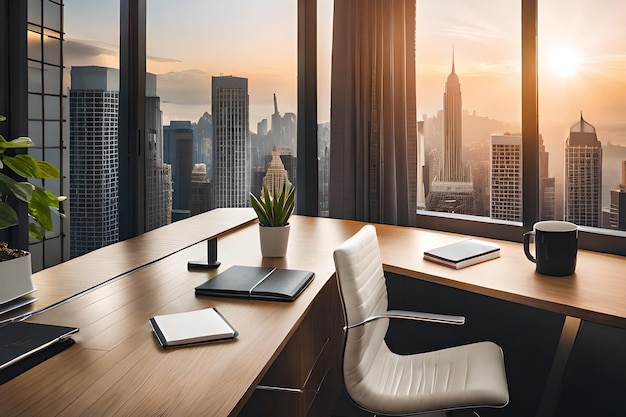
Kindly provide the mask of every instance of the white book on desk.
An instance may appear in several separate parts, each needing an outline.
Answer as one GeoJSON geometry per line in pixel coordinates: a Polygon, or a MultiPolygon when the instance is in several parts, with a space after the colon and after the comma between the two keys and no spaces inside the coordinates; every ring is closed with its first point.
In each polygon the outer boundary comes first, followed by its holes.
{"type": "Polygon", "coordinates": [[[237,337],[238,333],[217,309],[213,308],[155,316],[149,320],[153,330],[160,344],[164,347],[169,347],[220,341],[231,340],[237,337]]]}
{"type": "Polygon", "coordinates": [[[424,252],[424,259],[439,263],[456,269],[460,269],[472,265],[500,257],[500,247],[495,243],[469,238],[434,248],[424,252]]]}

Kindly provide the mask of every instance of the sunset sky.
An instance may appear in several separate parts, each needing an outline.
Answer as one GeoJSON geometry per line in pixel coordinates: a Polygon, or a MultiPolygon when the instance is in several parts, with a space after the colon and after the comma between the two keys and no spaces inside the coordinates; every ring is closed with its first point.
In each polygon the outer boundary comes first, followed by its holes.
{"type": "MultiPolygon", "coordinates": [[[[250,128],[255,131],[257,122],[273,113],[272,95],[276,92],[280,113],[296,112],[296,28],[297,2],[293,0],[252,1],[248,0],[213,1],[201,0],[148,0],[148,71],[158,75],[158,93],[161,98],[165,124],[172,120],[197,120],[205,110],[211,112],[211,76],[223,74],[249,78],[250,112],[250,128]]],[[[582,110],[585,119],[596,127],[601,141],[626,144],[626,126],[621,122],[626,106],[626,28],[623,22],[623,13],[611,13],[606,10],[622,10],[622,0],[542,0],[539,5],[540,85],[540,129],[553,151],[561,151],[569,126],[577,121],[582,110]]],[[[445,81],[450,72],[453,50],[463,95],[463,108],[479,115],[510,122],[519,122],[521,118],[520,25],[520,0],[417,0],[418,119],[424,114],[433,115],[441,108],[445,81]]],[[[65,0],[66,65],[100,65],[117,67],[119,0],[65,0]]],[[[324,122],[329,118],[332,11],[333,0],[318,0],[318,47],[319,121],[324,122]]]]}

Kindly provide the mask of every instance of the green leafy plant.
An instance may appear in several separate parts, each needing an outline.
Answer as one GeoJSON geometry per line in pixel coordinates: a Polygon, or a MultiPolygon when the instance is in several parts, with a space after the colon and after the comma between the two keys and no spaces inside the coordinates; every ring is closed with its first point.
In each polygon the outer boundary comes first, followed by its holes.
{"type": "Polygon", "coordinates": [[[285,182],[279,193],[275,188],[271,194],[265,185],[263,185],[260,198],[258,198],[252,193],[250,193],[251,204],[257,215],[261,226],[272,227],[286,226],[289,222],[289,219],[294,212],[295,202],[295,187],[285,182]]]}
{"type": "MultiPolygon", "coordinates": [[[[0,230],[18,224],[17,212],[6,202],[11,196],[28,203],[29,218],[33,221],[29,223],[29,234],[38,239],[43,239],[45,232],[53,229],[51,213],[59,208],[59,203],[66,197],[58,197],[46,190],[27,181],[18,181],[0,172],[0,230]]],[[[23,148],[27,148],[33,144],[32,140],[27,137],[21,137],[8,141],[0,134],[0,169],[6,167],[18,175],[25,178],[59,178],[60,172],[55,166],[47,162],[38,160],[27,154],[14,154],[12,150],[23,148]]],[[[5,121],[7,117],[0,115],[0,122],[5,121]]]]}

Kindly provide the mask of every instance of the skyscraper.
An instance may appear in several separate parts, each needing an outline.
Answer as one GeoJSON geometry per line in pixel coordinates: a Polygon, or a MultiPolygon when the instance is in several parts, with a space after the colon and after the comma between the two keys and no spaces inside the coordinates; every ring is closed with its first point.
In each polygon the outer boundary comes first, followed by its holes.
{"type": "Polygon", "coordinates": [[[454,56],[452,62],[452,69],[445,83],[445,91],[443,97],[443,146],[441,171],[438,176],[430,185],[426,201],[426,209],[432,211],[476,215],[474,188],[472,182],[467,181],[464,173],[462,133],[462,98],[459,78],[455,71],[454,56]]]}
{"type": "Polygon", "coordinates": [[[213,150],[213,179],[215,207],[249,207],[249,196],[251,180],[251,166],[250,145],[248,79],[230,76],[213,76],[212,81],[213,150]]]}
{"type": "MultiPolygon", "coordinates": [[[[261,136],[263,125],[257,125],[259,142],[257,145],[258,157],[262,162],[264,170],[267,158],[272,158],[274,148],[276,148],[284,163],[285,162],[283,156],[296,154],[296,139],[297,135],[296,131],[297,127],[295,113],[285,113],[283,117],[279,112],[276,94],[273,95],[274,105],[274,112],[271,116],[271,130],[266,133],[266,137],[261,136]]],[[[295,184],[296,172],[296,164],[284,164],[289,176],[295,184]]]]}
{"type": "Polygon", "coordinates": [[[71,68],[70,111],[70,185],[69,201],[70,209],[70,256],[75,257],[115,242],[119,241],[118,196],[118,119],[119,97],[119,70],[110,68],[87,66],[71,68]]]}
{"type": "Polygon", "coordinates": [[[212,144],[213,126],[212,117],[208,112],[204,112],[202,116],[198,121],[195,127],[195,140],[197,143],[197,154],[194,154],[194,163],[204,163],[206,166],[208,178],[212,178],[212,144]]]}
{"type": "Polygon", "coordinates": [[[622,161],[621,165],[622,169],[622,178],[619,186],[612,188],[610,192],[610,202],[609,223],[608,227],[613,229],[626,230],[626,161],[622,161]]]}
{"type": "Polygon", "coordinates": [[[491,185],[490,208],[490,218],[497,219],[522,222],[522,137],[519,135],[491,135],[491,185]]]}
{"type": "MultiPolygon", "coordinates": [[[[118,185],[118,153],[119,69],[95,66],[71,67],[70,112],[70,181],[70,256],[75,257],[119,240],[118,185]]],[[[160,99],[156,94],[156,78],[154,74],[146,73],[145,125],[146,147],[143,151],[145,162],[145,229],[151,230],[169,223],[171,206],[171,172],[162,159],[162,129],[160,99]]]]}
{"type": "Polygon", "coordinates": [[[602,165],[602,150],[601,143],[597,137],[595,127],[584,120],[581,112],[580,121],[571,126],[569,136],[565,143],[565,183],[564,198],[565,220],[581,226],[600,227],[602,214],[601,205],[602,165]]]}
{"type": "Polygon", "coordinates": [[[189,204],[190,200],[191,175],[193,168],[193,145],[194,131],[190,121],[171,121],[169,125],[163,127],[164,135],[164,160],[172,165],[173,199],[174,220],[176,221],[189,216],[190,210],[189,204]]]}
{"type": "Polygon", "coordinates": [[[556,194],[555,177],[549,177],[549,152],[546,151],[542,136],[540,133],[539,166],[540,194],[539,193],[540,203],[540,220],[554,220],[556,217],[556,194]]]}
{"type": "Polygon", "coordinates": [[[189,204],[191,217],[192,216],[211,210],[213,205],[212,198],[212,184],[208,179],[206,165],[203,163],[194,164],[191,174],[190,193],[190,200],[189,204]]]}
{"type": "Polygon", "coordinates": [[[156,88],[156,78],[154,74],[146,73],[146,95],[145,118],[146,145],[145,156],[145,230],[149,231],[165,225],[171,222],[172,179],[170,167],[163,164],[162,113],[160,107],[160,99],[157,95],[156,88]]]}
{"type": "Polygon", "coordinates": [[[266,174],[263,179],[263,185],[267,188],[270,193],[276,192],[280,192],[285,183],[291,186],[289,179],[287,170],[286,170],[278,152],[278,147],[275,145],[272,152],[272,158],[269,164],[266,174]]]}
{"type": "Polygon", "coordinates": [[[462,129],[462,99],[461,88],[459,78],[455,72],[454,57],[452,63],[452,69],[445,84],[445,91],[443,99],[443,121],[444,125],[443,134],[443,148],[444,152],[443,159],[443,169],[441,181],[448,182],[460,182],[464,181],[463,162],[462,129]]]}

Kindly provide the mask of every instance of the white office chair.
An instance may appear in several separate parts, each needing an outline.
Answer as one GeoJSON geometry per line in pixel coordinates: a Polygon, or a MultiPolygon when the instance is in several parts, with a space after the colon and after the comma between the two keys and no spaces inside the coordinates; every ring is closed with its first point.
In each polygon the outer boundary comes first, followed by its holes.
{"type": "Polygon", "coordinates": [[[389,310],[386,285],[375,228],[371,225],[367,225],[333,252],[346,324],[343,363],[343,378],[348,395],[355,404],[366,411],[379,415],[408,415],[436,411],[464,410],[481,407],[505,407],[509,398],[502,349],[493,342],[481,342],[429,352],[409,355],[401,355],[391,352],[384,341],[390,318],[407,319],[450,324],[464,324],[465,317],[389,310]]]}

